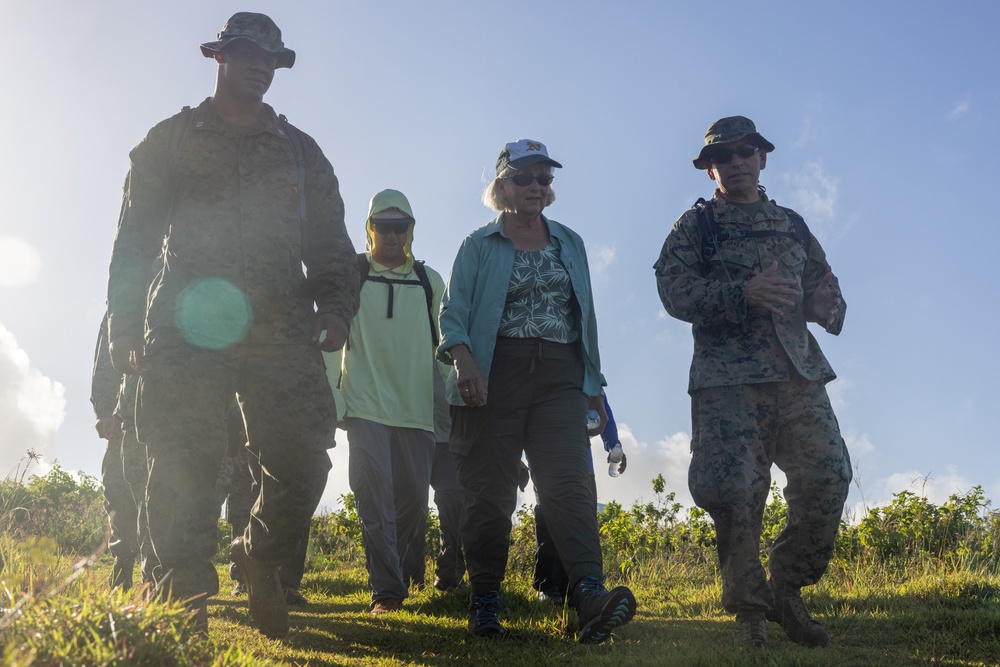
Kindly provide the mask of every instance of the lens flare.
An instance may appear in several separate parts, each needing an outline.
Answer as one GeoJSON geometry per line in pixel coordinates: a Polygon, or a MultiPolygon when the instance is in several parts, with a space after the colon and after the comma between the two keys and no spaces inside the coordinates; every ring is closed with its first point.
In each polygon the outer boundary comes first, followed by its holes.
{"type": "Polygon", "coordinates": [[[243,341],[252,323],[252,310],[248,297],[238,288],[224,279],[206,279],[192,282],[178,296],[176,314],[176,324],[189,343],[208,349],[219,350],[243,341]]]}

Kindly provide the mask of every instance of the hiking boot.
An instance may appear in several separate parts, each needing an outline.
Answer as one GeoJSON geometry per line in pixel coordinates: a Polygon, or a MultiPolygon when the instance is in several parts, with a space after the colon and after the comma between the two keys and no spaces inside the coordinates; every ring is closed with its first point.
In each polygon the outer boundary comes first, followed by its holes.
{"type": "Polygon", "coordinates": [[[133,582],[133,577],[134,560],[116,557],[113,563],[110,582],[112,590],[120,588],[124,591],[128,591],[132,588],[133,582]]]}
{"type": "Polygon", "coordinates": [[[239,537],[231,543],[230,558],[247,590],[249,615],[256,626],[266,637],[277,638],[285,636],[289,629],[289,618],[286,600],[280,583],[278,566],[266,564],[250,557],[246,552],[243,537],[239,537]]]}
{"type": "Polygon", "coordinates": [[[501,602],[498,590],[492,590],[484,594],[472,596],[470,605],[468,623],[468,631],[478,637],[503,638],[506,633],[499,620],[499,613],[501,602]]]}
{"type": "Polygon", "coordinates": [[[734,637],[734,643],[739,646],[743,646],[756,649],[761,648],[767,645],[765,616],[763,612],[742,612],[736,614],[736,619],[737,625],[734,637]]]}
{"type": "Polygon", "coordinates": [[[206,604],[202,603],[193,607],[191,617],[194,625],[195,633],[206,636],[208,635],[208,617],[206,604]]]}
{"type": "Polygon", "coordinates": [[[302,595],[298,589],[289,587],[290,588],[284,588],[284,592],[286,603],[290,606],[304,606],[308,604],[308,600],[302,595]]]}
{"type": "Polygon", "coordinates": [[[402,609],[402,604],[401,600],[394,598],[382,598],[373,602],[370,610],[370,614],[375,615],[379,615],[399,611],[402,609]]]}
{"type": "Polygon", "coordinates": [[[613,630],[629,622],[634,617],[637,607],[634,595],[628,587],[620,586],[610,591],[606,590],[601,576],[590,576],[581,580],[574,589],[574,594],[579,622],[577,638],[580,643],[589,644],[601,643],[609,638],[613,630]]]}
{"type": "Polygon", "coordinates": [[[769,583],[775,598],[774,607],[765,613],[766,620],[780,624],[791,641],[806,647],[828,647],[832,642],[832,638],[825,628],[813,619],[801,596],[799,589],[790,586],[778,584],[772,579],[769,583]]]}

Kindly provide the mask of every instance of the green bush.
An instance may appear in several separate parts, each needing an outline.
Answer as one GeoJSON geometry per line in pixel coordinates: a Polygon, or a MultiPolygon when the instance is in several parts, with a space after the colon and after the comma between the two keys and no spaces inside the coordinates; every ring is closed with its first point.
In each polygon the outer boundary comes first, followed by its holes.
{"type": "Polygon", "coordinates": [[[0,485],[0,528],[15,538],[22,538],[46,536],[52,538],[63,552],[75,554],[90,554],[106,543],[108,527],[107,517],[103,507],[103,492],[98,480],[83,473],[72,474],[55,465],[47,474],[24,479],[27,467],[17,476],[8,476],[0,485]]]}

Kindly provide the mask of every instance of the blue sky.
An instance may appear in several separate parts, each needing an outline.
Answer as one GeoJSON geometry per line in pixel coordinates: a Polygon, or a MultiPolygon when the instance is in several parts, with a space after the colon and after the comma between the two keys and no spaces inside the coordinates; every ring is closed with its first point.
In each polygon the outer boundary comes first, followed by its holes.
{"type": "MultiPolygon", "coordinates": [[[[319,142],[341,179],[349,232],[361,250],[367,201],[387,186],[407,193],[417,218],[414,252],[446,276],[462,237],[492,218],[479,199],[503,143],[520,138],[540,139],[564,166],[554,184],[559,198],[546,214],[576,229],[587,242],[592,267],[604,369],[631,467],[614,481],[599,468],[599,497],[627,503],[652,496],[650,480],[661,472],[683,503],[691,504],[686,485],[690,415],[686,385],[692,345],[689,326],[667,317],[657,297],[651,267],[675,218],[713,186],[692,164],[708,124],[722,116],[746,114],[776,147],[761,178],[770,196],[802,213],[828,254],[848,302],[847,324],[839,338],[813,331],[840,377],[829,386],[857,473],[849,504],[881,504],[908,487],[937,501],[980,484],[991,498],[1000,499],[996,429],[1000,287],[991,270],[1000,240],[993,203],[1000,177],[1000,85],[995,45],[1000,6],[991,2],[698,3],[662,2],[274,2],[74,3],[40,0],[5,4],[7,68],[0,148],[0,474],[6,476],[29,447],[66,468],[98,475],[103,452],[88,400],[93,348],[104,305],[108,264],[128,152],[154,123],[211,95],[216,68],[198,50],[236,10],[264,11],[273,17],[299,57],[293,70],[279,70],[266,100],[319,142]]],[[[340,431],[324,504],[346,492],[346,441],[340,431]]]]}

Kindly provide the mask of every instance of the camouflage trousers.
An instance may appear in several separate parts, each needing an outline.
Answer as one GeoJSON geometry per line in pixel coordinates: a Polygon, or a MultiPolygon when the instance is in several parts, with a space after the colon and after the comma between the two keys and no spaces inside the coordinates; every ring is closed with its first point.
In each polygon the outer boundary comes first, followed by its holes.
{"type": "Polygon", "coordinates": [[[112,578],[112,587],[123,585],[127,588],[131,587],[131,573],[138,550],[138,505],[142,500],[140,495],[138,504],[126,478],[123,462],[123,438],[119,430],[116,435],[108,441],[102,463],[102,481],[104,496],[104,506],[109,518],[110,536],[108,548],[114,559],[112,578]]]}
{"type": "Polygon", "coordinates": [[[818,582],[830,560],[852,474],[850,459],[824,385],[799,378],[788,382],[708,388],[692,393],[692,459],[689,471],[689,487],[696,504],[710,514],[716,526],[718,555],[723,582],[722,603],[728,612],[767,610],[774,604],[760,556],[762,519],[771,480],[772,463],[786,474],[788,483],[783,492],[787,507],[787,523],[771,549],[768,566],[772,578],[796,589],[818,582]]]}
{"type": "MultiPolygon", "coordinates": [[[[250,522],[251,511],[259,492],[259,482],[261,475],[259,456],[249,451],[245,445],[239,445],[238,450],[233,453],[231,441],[229,455],[233,467],[225,500],[225,518],[230,525],[234,536],[243,535],[250,522]]],[[[309,524],[305,525],[298,548],[292,558],[281,565],[279,569],[279,580],[284,589],[299,589],[305,570],[305,562],[308,552],[309,524]]],[[[235,566],[231,561],[229,571],[231,581],[241,581],[235,566]]]]}
{"type": "Polygon", "coordinates": [[[259,454],[262,468],[260,495],[256,498],[245,535],[250,557],[276,566],[292,557],[320,499],[331,464],[326,449],[333,446],[335,416],[333,399],[320,350],[312,345],[236,345],[224,350],[208,350],[178,342],[158,340],[147,346],[136,406],[137,435],[147,448],[149,467],[146,506],[150,538],[159,563],[155,573],[158,587],[180,599],[218,593],[218,577],[212,561],[218,550],[217,524],[220,513],[216,485],[221,462],[227,451],[226,415],[235,393],[243,414],[250,443],[259,454]]]}
{"type": "Polygon", "coordinates": [[[138,552],[143,583],[153,583],[153,571],[158,563],[149,536],[145,500],[148,472],[148,464],[145,446],[138,441],[133,417],[124,421],[123,426],[124,437],[122,445],[122,457],[124,473],[137,508],[138,552]]]}

